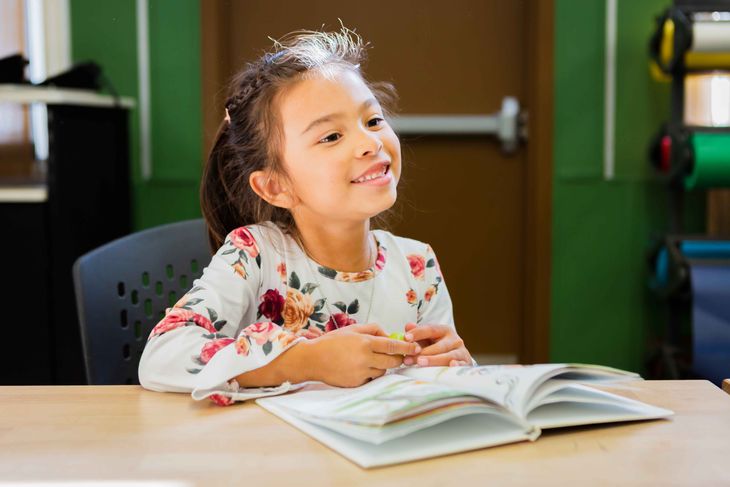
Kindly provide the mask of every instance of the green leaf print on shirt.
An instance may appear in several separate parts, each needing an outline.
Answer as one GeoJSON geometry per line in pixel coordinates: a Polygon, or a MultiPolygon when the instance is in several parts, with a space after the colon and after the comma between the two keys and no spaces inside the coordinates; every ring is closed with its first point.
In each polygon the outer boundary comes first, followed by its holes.
{"type": "Polygon", "coordinates": [[[307,283],[302,287],[301,292],[304,294],[312,294],[314,290],[318,287],[318,285],[314,283],[307,283]]]}
{"type": "Polygon", "coordinates": [[[289,279],[289,287],[293,288],[298,290],[300,287],[300,282],[299,278],[296,273],[297,272],[292,272],[289,279]]]}
{"type": "Polygon", "coordinates": [[[318,272],[326,277],[333,279],[337,276],[338,272],[336,270],[329,268],[321,266],[319,267],[318,268],[318,272]]]}
{"type": "Polygon", "coordinates": [[[309,318],[316,322],[321,323],[322,323],[328,320],[330,318],[324,313],[318,312],[314,312],[316,313],[311,314],[309,318]]]}
{"type": "MultiPolygon", "coordinates": [[[[191,306],[193,306],[203,301],[203,299],[199,298],[195,298],[193,299],[187,300],[184,305],[179,307],[185,309],[191,309],[191,306]]],[[[189,294],[191,293],[186,293],[189,294]]]]}

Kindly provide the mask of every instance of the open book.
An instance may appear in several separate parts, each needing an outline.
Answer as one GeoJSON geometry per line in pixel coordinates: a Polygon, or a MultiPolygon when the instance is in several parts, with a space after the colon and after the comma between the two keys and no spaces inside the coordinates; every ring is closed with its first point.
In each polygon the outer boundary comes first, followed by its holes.
{"type": "Polygon", "coordinates": [[[636,374],[606,367],[577,364],[542,364],[529,366],[509,365],[454,367],[404,367],[357,388],[337,388],[318,383],[308,385],[296,392],[285,395],[256,399],[258,404],[363,467],[379,466],[537,438],[541,429],[588,424],[660,418],[670,416],[674,412],[592,388],[588,385],[640,379],[636,374]]]}

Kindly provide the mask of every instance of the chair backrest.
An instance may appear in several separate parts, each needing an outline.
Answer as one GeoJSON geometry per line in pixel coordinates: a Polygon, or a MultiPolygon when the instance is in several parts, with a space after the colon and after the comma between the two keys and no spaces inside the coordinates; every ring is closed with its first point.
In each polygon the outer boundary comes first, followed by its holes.
{"type": "Polygon", "coordinates": [[[171,307],[191,286],[193,280],[201,275],[212,257],[208,247],[205,225],[202,218],[165,225],[138,232],[108,243],[80,257],[74,264],[73,274],[82,339],[87,380],[89,384],[138,384],[138,364],[148,336],[154,326],[164,315],[166,308],[171,307]]]}

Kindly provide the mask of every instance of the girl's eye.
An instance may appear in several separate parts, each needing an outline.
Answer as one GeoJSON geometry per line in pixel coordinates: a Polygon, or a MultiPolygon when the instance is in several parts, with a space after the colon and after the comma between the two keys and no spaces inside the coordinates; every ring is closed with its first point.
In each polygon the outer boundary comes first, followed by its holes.
{"type": "Polygon", "coordinates": [[[372,124],[369,126],[377,126],[382,124],[383,121],[384,123],[384,119],[379,117],[374,117],[373,119],[369,120],[369,122],[367,123],[372,124]]]}
{"type": "Polygon", "coordinates": [[[318,141],[321,143],[325,143],[334,142],[340,138],[342,136],[338,133],[333,133],[318,141]]]}

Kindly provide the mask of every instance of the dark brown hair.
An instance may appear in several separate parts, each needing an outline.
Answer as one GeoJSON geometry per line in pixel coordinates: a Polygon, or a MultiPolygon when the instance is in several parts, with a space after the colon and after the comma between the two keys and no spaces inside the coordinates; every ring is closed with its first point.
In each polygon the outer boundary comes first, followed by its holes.
{"type": "Polygon", "coordinates": [[[251,173],[258,170],[268,170],[286,177],[281,158],[282,132],[275,105],[276,97],[287,87],[300,80],[309,72],[331,66],[349,69],[359,74],[381,105],[387,118],[392,114],[397,97],[394,87],[388,83],[367,82],[359,66],[365,61],[367,44],[354,32],[343,26],[339,32],[300,31],[292,32],[274,43],[274,50],[249,63],[231,79],[225,104],[227,118],[220,126],[206,164],[201,185],[201,209],[207,225],[210,245],[213,253],[221,246],[227,234],[238,227],[270,220],[286,231],[295,231],[294,220],[288,210],[273,206],[258,196],[250,187],[249,180],[251,173]]]}

